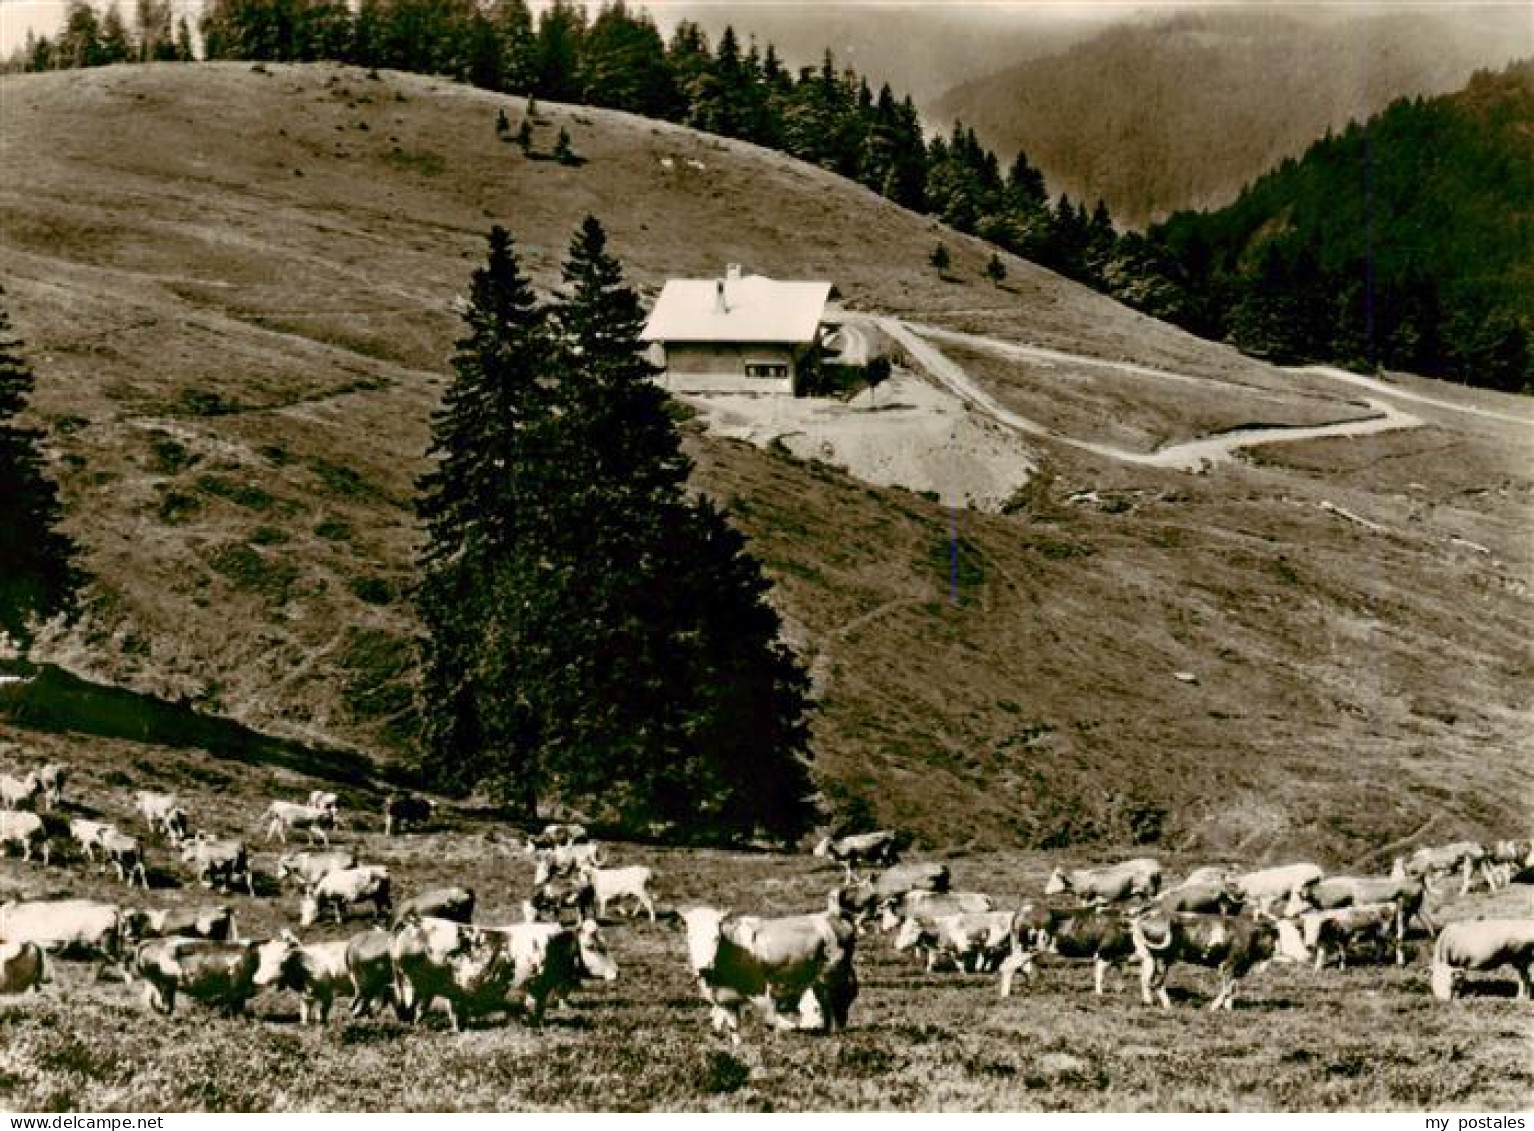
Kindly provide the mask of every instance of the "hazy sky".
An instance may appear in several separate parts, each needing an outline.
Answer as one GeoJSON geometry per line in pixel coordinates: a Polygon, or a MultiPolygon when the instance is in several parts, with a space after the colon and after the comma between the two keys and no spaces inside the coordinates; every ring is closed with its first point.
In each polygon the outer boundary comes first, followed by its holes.
{"type": "MultiPolygon", "coordinates": [[[[1341,15],[1367,10],[1450,10],[1467,6],[1459,0],[628,0],[655,13],[659,23],[669,24],[677,10],[694,10],[706,6],[722,11],[753,9],[869,9],[886,11],[918,7],[984,11],[993,18],[1011,12],[1031,18],[1050,17],[1062,20],[1107,20],[1140,12],[1223,7],[1264,7],[1283,11],[1341,15]]],[[[51,35],[60,27],[66,0],[0,0],[0,54],[7,54],[24,40],[27,30],[51,35]]],[[[177,15],[184,13],[195,22],[203,0],[171,0],[177,15]]],[[[1529,9],[1529,0],[1491,0],[1473,6],[1529,9]]],[[[131,20],[134,0],[118,0],[124,16],[131,20]]],[[[600,0],[589,0],[587,7],[594,12],[600,5],[600,0]]],[[[93,0],[100,11],[109,0],[93,0]]],[[[542,5],[533,0],[534,9],[542,5]]]]}

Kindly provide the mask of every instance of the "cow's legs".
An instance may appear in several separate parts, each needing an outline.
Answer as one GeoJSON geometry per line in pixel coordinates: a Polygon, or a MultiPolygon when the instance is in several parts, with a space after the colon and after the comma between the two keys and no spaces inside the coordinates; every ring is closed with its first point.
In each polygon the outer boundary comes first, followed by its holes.
{"type": "Polygon", "coordinates": [[[1462,865],[1462,883],[1460,893],[1462,897],[1468,894],[1471,890],[1474,871],[1474,864],[1470,858],[1466,857],[1462,865]]]}
{"type": "Polygon", "coordinates": [[[1153,1004],[1153,993],[1163,1009],[1170,1009],[1170,999],[1165,987],[1167,968],[1163,962],[1151,956],[1142,959],[1141,975],[1142,997],[1143,1004],[1148,1005],[1153,1004]]]}
{"type": "Polygon", "coordinates": [[[1534,990],[1534,977],[1530,977],[1534,970],[1534,966],[1514,966],[1517,979],[1517,985],[1516,1000],[1525,1000],[1531,996],[1531,990],[1534,990]]]}
{"type": "Polygon", "coordinates": [[[1106,976],[1110,965],[1108,961],[1099,957],[1094,957],[1094,992],[1096,996],[1104,996],[1106,976]]]}

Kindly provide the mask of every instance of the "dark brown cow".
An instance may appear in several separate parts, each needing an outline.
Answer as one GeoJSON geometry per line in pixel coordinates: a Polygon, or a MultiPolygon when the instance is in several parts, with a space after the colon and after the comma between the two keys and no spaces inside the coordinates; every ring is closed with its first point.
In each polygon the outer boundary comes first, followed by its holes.
{"type": "Polygon", "coordinates": [[[1090,960],[1093,964],[1094,994],[1104,994],[1107,970],[1124,965],[1135,953],[1129,918],[1122,912],[1104,908],[1063,908],[1027,903],[1013,917],[1012,950],[1000,966],[1000,996],[1010,996],[1014,976],[1019,973],[1031,981],[1035,957],[1044,953],[1071,960],[1090,960]]]}
{"type": "Polygon", "coordinates": [[[1232,1009],[1237,982],[1256,967],[1269,962],[1277,951],[1278,931],[1273,921],[1218,915],[1157,913],[1130,920],[1135,949],[1141,960],[1142,1001],[1148,1005],[1158,998],[1163,1009],[1171,1007],[1165,984],[1168,968],[1179,961],[1216,969],[1220,977],[1220,989],[1208,1006],[1209,1010],[1232,1009]]]}
{"type": "Polygon", "coordinates": [[[134,956],[131,970],[146,982],[145,1000],[157,1012],[172,1014],[178,992],[233,1015],[243,1013],[248,1002],[258,992],[254,980],[259,964],[258,943],[228,943],[180,938],[170,938],[141,943],[134,956]]]}

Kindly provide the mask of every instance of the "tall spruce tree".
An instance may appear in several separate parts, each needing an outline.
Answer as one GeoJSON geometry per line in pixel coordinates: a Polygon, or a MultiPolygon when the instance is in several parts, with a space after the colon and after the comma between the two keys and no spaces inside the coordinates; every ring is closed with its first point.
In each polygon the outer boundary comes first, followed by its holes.
{"type": "Polygon", "coordinates": [[[519,549],[533,544],[540,514],[532,478],[542,463],[536,454],[549,414],[549,396],[543,384],[550,352],[546,319],[517,261],[509,233],[497,226],[490,231],[488,263],[475,273],[463,317],[468,329],[453,359],[455,378],[432,422],[431,456],[436,462],[418,483],[417,514],[427,530],[416,600],[425,632],[422,648],[422,770],[425,778],[446,789],[465,790],[488,780],[502,796],[529,798],[533,785],[521,724],[492,709],[500,699],[496,622],[489,617],[496,578],[519,549]]]}
{"type": "Polygon", "coordinates": [[[770,586],[741,537],[710,502],[690,500],[685,489],[690,463],[639,339],[644,320],[637,294],[625,285],[600,223],[589,216],[575,235],[564,269],[565,292],[553,315],[560,335],[559,449],[565,482],[545,554],[560,563],[537,578],[544,588],[527,602],[559,609],[542,650],[562,654],[556,678],[536,685],[552,696],[537,716],[547,722],[543,754],[549,782],[576,804],[610,803],[612,817],[633,824],[655,821],[708,836],[762,830],[781,837],[798,834],[806,817],[808,681],[796,658],[779,640],[780,621],[765,598],[770,586]]]}
{"type": "Polygon", "coordinates": [[[16,424],[16,417],[25,409],[34,388],[34,377],[24,358],[21,341],[14,336],[0,288],[0,511],[6,518],[0,525],[0,629],[22,643],[29,639],[29,625],[34,617],[44,618],[71,610],[82,579],[75,563],[76,549],[72,541],[58,530],[63,511],[55,486],[46,472],[40,447],[42,433],[16,424]]]}

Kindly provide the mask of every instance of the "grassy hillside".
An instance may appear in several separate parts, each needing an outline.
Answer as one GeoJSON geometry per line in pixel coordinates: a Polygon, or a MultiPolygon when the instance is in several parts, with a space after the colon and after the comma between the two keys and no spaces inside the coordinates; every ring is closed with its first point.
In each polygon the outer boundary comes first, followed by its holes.
{"type": "Polygon", "coordinates": [[[1117,220],[1138,227],[1180,209],[1217,207],[1228,202],[1250,181],[1326,132],[1367,117],[1397,97],[1438,94],[1461,86],[1476,67],[1499,66],[1528,50],[1530,27],[1526,12],[1485,7],[1365,16],[1216,10],[1122,24],[1048,58],[1028,60],[959,84],[936,104],[939,116],[964,120],[1006,160],[1020,148],[1046,173],[1052,190],[1091,203],[1103,197],[1117,220]]]}
{"type": "MultiPolygon", "coordinates": [[[[452,309],[495,221],[513,229],[538,280],[552,286],[569,232],[592,211],[641,285],[739,262],[770,275],[833,278],[849,304],[1034,344],[1176,370],[1242,389],[1316,391],[1325,381],[1288,375],[1168,327],[1013,258],[1002,289],[980,275],[990,250],[820,171],[746,146],[619,114],[545,106],[536,151],[567,126],[585,166],[531,160],[494,136],[495,107],[517,101],[416,77],[333,68],[229,65],[109,69],[0,79],[0,277],[40,378],[36,411],[49,433],[74,532],[96,577],[83,627],[51,641],[49,654],[77,670],[192,703],[283,735],[397,755],[410,697],[410,495],[456,325],[452,309]],[[926,260],[939,239],[954,253],[956,282],[939,279],[926,260]]],[[[1276,446],[1207,478],[1132,467],[1039,440],[1040,474],[1007,514],[953,513],[906,491],[873,488],[828,467],[692,432],[698,486],[724,501],[770,567],[792,638],[813,665],[824,704],[816,724],[817,774],[834,801],[858,800],[933,842],[1054,844],[1088,837],[1122,842],[1159,824],[1168,845],[1245,853],[1308,851],[1351,862],[1400,837],[1500,833],[1529,821],[1530,577],[1528,427],[1425,408],[1430,428],[1363,441],[1276,446]],[[1383,533],[1339,519],[1322,501],[1368,517],[1383,533]]],[[[1130,381],[1113,394],[1121,433],[1154,438],[1213,420],[1199,403],[1169,412],[1161,385],[1141,401],[1130,381]]],[[[1047,383],[1049,371],[990,367],[987,382],[1047,383]]],[[[1467,403],[1505,405],[1489,395],[1449,391],[1467,403]]]]}

